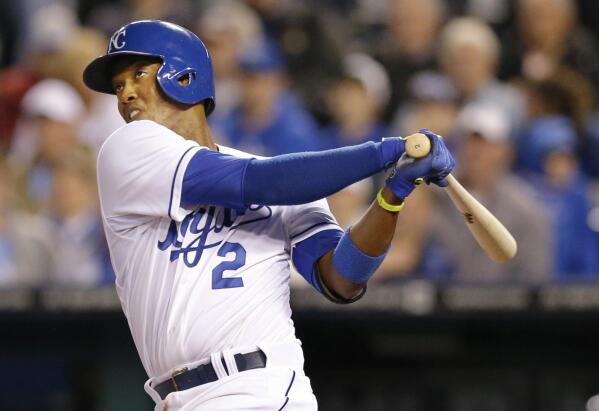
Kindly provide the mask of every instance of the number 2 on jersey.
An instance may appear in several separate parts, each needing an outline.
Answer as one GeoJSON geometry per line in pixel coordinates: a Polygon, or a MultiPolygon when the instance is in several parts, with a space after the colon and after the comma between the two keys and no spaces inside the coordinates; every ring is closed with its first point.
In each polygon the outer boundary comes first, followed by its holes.
{"type": "Polygon", "coordinates": [[[234,253],[235,257],[232,261],[224,261],[217,265],[212,271],[212,289],[219,289],[243,287],[243,279],[238,277],[232,278],[223,278],[223,273],[226,271],[233,271],[238,269],[245,265],[246,259],[246,250],[238,243],[225,242],[220,248],[217,253],[218,256],[225,257],[230,253],[234,253]]]}

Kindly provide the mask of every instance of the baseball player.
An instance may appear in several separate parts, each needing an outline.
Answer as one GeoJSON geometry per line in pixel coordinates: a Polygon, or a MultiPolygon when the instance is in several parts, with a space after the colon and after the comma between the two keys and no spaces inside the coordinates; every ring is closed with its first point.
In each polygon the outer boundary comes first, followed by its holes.
{"type": "Polygon", "coordinates": [[[362,297],[366,284],[384,258],[395,231],[396,216],[418,180],[442,185],[455,163],[440,137],[423,129],[432,142],[432,153],[418,161],[403,156],[404,142],[400,137],[339,149],[262,158],[213,143],[206,118],[215,108],[211,61],[207,50],[199,38],[181,26],[159,21],[139,21],[128,24],[113,34],[106,54],[90,63],[83,74],[86,86],[98,91],[117,95],[119,111],[127,124],[112,134],[103,145],[98,156],[98,179],[103,221],[116,275],[116,288],[142,362],[149,377],[144,387],[156,403],[156,410],[316,410],[316,400],[303,369],[303,354],[295,333],[289,303],[290,262],[316,290],[335,303],[349,303],[362,297]],[[348,185],[395,165],[395,170],[365,215],[345,232],[340,229],[323,198],[348,185]]]}

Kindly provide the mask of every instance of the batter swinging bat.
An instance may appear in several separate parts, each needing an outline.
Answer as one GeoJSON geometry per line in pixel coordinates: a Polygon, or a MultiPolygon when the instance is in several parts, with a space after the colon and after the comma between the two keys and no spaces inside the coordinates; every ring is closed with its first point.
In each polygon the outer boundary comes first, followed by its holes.
{"type": "MultiPolygon", "coordinates": [[[[479,202],[450,174],[447,178],[448,183],[447,192],[452,202],[464,217],[467,226],[480,246],[494,262],[505,262],[513,258],[517,251],[517,243],[513,237],[500,221],[479,202]]],[[[420,158],[425,156],[430,152],[431,146],[430,140],[423,134],[417,133],[406,137],[405,150],[411,158],[420,158]]]]}

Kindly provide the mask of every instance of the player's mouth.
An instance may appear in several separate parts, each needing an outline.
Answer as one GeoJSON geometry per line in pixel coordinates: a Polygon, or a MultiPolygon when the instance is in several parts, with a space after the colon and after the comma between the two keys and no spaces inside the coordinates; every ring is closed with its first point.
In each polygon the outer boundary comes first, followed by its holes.
{"type": "Polygon", "coordinates": [[[131,121],[135,119],[141,112],[141,110],[137,109],[133,109],[128,112],[128,119],[131,121]]]}

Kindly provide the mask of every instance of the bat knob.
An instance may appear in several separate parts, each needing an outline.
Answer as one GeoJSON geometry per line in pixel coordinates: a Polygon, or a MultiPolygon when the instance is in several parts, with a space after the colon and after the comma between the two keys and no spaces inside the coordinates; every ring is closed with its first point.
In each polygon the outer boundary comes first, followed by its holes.
{"type": "Polygon", "coordinates": [[[421,158],[427,156],[431,149],[431,143],[429,139],[426,135],[420,133],[416,133],[406,137],[405,147],[405,151],[410,157],[415,158],[421,158]]]}

